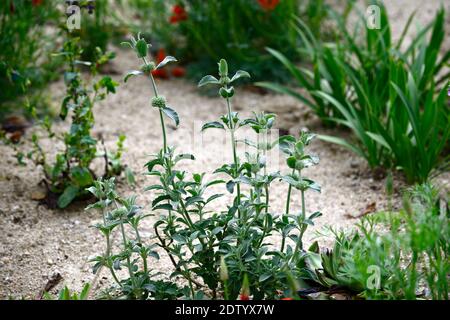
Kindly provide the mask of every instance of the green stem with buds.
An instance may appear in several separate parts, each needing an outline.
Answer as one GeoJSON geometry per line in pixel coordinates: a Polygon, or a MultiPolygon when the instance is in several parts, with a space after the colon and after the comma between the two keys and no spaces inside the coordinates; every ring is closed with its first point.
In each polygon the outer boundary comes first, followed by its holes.
{"type": "MultiPolygon", "coordinates": [[[[285,215],[288,215],[290,211],[290,205],[292,190],[292,186],[293,185],[289,184],[287,196],[286,203],[285,215]]],[[[284,251],[286,236],[283,234],[282,238],[281,247],[280,251],[282,252],[284,251]]],[[[295,174],[295,169],[293,169],[292,174],[295,174]]]]}
{"type": "MultiPolygon", "coordinates": [[[[106,247],[105,258],[109,260],[109,259],[111,252],[111,243],[110,234],[109,232],[106,236],[106,247]]],[[[108,265],[107,266],[111,273],[115,282],[121,287],[122,287],[122,285],[117,277],[113,267],[108,263],[108,265]]],[[[102,208],[102,216],[104,225],[106,225],[105,210],[105,208],[102,208]]],[[[102,197],[98,200],[102,201],[102,197]]]]}
{"type": "MultiPolygon", "coordinates": [[[[160,121],[161,123],[163,138],[163,145],[164,151],[166,154],[167,150],[167,137],[165,123],[162,110],[159,108],[160,121]]],[[[150,78],[154,93],[155,97],[159,97],[159,95],[155,80],[151,72],[150,72],[149,76],[150,78]]],[[[144,56],[143,60],[146,66],[149,66],[149,64],[146,58],[144,56]]]]}
{"type": "MultiPolygon", "coordinates": [[[[130,257],[127,253],[127,259],[126,257],[127,262],[127,266],[131,280],[133,288],[135,288],[135,284],[136,284],[135,280],[134,271],[133,273],[130,257]]],[[[122,237],[123,244],[126,251],[128,248],[127,242],[124,225],[122,217],[121,219],[120,226],[122,237]]],[[[114,202],[114,203],[117,209],[119,209],[119,207],[115,199],[114,202]]]]}
{"type": "MultiPolygon", "coordinates": [[[[238,162],[236,146],[235,132],[235,128],[233,122],[231,108],[230,97],[225,100],[227,101],[227,105],[228,115],[230,127],[230,134],[232,142],[233,158],[234,163],[235,167],[235,177],[233,178],[237,178],[238,174],[238,162]]],[[[237,194],[238,206],[240,203],[241,194],[240,189],[240,183],[237,183],[237,194]]],[[[240,217],[240,211],[238,209],[239,215],[239,219],[240,217]]]]}

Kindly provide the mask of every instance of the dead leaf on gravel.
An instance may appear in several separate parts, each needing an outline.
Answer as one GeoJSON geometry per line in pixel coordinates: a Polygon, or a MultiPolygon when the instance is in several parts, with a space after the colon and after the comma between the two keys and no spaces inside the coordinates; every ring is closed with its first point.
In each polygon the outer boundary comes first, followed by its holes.
{"type": "Polygon", "coordinates": [[[352,297],[350,295],[341,293],[335,293],[330,295],[330,300],[352,300],[352,297]]]}
{"type": "Polygon", "coordinates": [[[3,121],[2,125],[2,129],[5,131],[10,133],[18,131],[23,131],[30,126],[30,124],[24,117],[20,116],[9,116],[3,121]]]}
{"type": "Polygon", "coordinates": [[[43,200],[45,199],[47,195],[45,191],[37,190],[35,191],[33,191],[31,195],[31,199],[37,201],[43,200]]]}
{"type": "Polygon", "coordinates": [[[7,136],[12,143],[17,144],[19,143],[22,137],[23,133],[23,131],[18,130],[7,136]]]}
{"type": "Polygon", "coordinates": [[[367,215],[376,211],[376,202],[371,202],[373,203],[368,204],[361,214],[354,216],[350,214],[345,214],[344,216],[349,219],[356,219],[361,218],[367,215]]]}
{"type": "Polygon", "coordinates": [[[45,293],[50,291],[51,290],[57,285],[58,285],[61,280],[63,279],[60,273],[58,272],[53,274],[52,275],[41,292],[39,293],[38,298],[39,300],[42,299],[45,293]]]}

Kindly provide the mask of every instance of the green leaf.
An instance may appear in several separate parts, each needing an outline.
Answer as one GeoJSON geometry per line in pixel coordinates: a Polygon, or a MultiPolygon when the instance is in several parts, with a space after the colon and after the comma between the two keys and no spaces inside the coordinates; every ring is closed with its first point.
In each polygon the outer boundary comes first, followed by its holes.
{"type": "Polygon", "coordinates": [[[68,112],[68,103],[70,102],[71,98],[71,96],[66,96],[63,100],[61,107],[60,115],[59,115],[62,120],[65,120],[67,116],[68,112]]]}
{"type": "Polygon", "coordinates": [[[179,117],[176,111],[169,107],[165,107],[161,109],[168,117],[174,121],[176,126],[180,125],[179,124],[179,117]]]}
{"type": "Polygon", "coordinates": [[[135,46],[136,50],[137,53],[139,58],[144,58],[147,56],[148,52],[148,46],[145,40],[143,39],[141,39],[137,41],[135,46]]]}
{"type": "Polygon", "coordinates": [[[238,70],[232,78],[231,77],[230,83],[231,83],[241,78],[251,78],[250,74],[247,72],[242,70],[238,70]]]}
{"type": "Polygon", "coordinates": [[[77,167],[73,167],[72,169],[71,167],[71,177],[77,186],[81,188],[89,186],[93,184],[94,180],[90,171],[86,168],[77,167]]]}
{"type": "Polygon", "coordinates": [[[135,176],[132,170],[128,167],[126,167],[125,170],[125,174],[127,182],[129,186],[134,186],[136,185],[136,181],[135,176]]]}
{"type": "Polygon", "coordinates": [[[57,203],[59,208],[64,208],[66,207],[75,199],[79,192],[79,188],[75,186],[71,185],[69,185],[64,191],[63,193],[58,199],[57,203]]]}
{"type": "Polygon", "coordinates": [[[392,150],[388,143],[387,142],[381,135],[370,132],[366,132],[367,135],[379,144],[386,148],[387,150],[392,151],[392,150]]]}
{"type": "Polygon", "coordinates": [[[218,65],[219,65],[219,75],[222,77],[226,77],[228,74],[228,65],[226,60],[225,59],[221,59],[218,65]]]}
{"type": "Polygon", "coordinates": [[[208,203],[214,200],[223,196],[223,194],[215,194],[211,196],[206,200],[206,203],[208,203]]]}
{"type": "Polygon", "coordinates": [[[203,125],[202,130],[203,131],[207,129],[213,128],[224,129],[225,129],[222,123],[221,123],[217,121],[213,121],[215,122],[210,122],[203,125]]]}
{"type": "Polygon", "coordinates": [[[192,205],[193,204],[198,202],[202,202],[204,201],[203,198],[199,196],[194,196],[196,197],[189,197],[186,201],[185,205],[188,206],[192,205]]]}
{"type": "Polygon", "coordinates": [[[133,45],[129,42],[127,41],[123,41],[125,42],[121,42],[120,45],[125,47],[129,47],[129,48],[133,49],[133,45]]]}
{"type": "Polygon", "coordinates": [[[125,84],[128,80],[128,79],[134,76],[142,75],[143,73],[143,72],[136,70],[131,70],[133,71],[129,71],[125,77],[124,80],[125,84]]]}
{"type": "Polygon", "coordinates": [[[161,160],[157,158],[158,159],[154,159],[150,161],[145,164],[145,168],[146,166],[148,170],[150,173],[156,165],[161,165],[162,167],[162,162],[161,160]]]}
{"type": "Polygon", "coordinates": [[[160,196],[159,196],[155,199],[152,201],[152,206],[153,208],[159,203],[166,200],[171,200],[171,197],[168,195],[162,195],[160,196]]]}
{"type": "Polygon", "coordinates": [[[314,253],[319,254],[320,252],[320,250],[319,245],[317,241],[313,241],[315,242],[309,247],[308,251],[314,253]]]}
{"type": "Polygon", "coordinates": [[[296,165],[297,161],[295,157],[293,156],[289,157],[288,157],[286,161],[288,166],[292,169],[296,169],[296,165]]]}
{"type": "Polygon", "coordinates": [[[198,84],[198,87],[201,87],[205,85],[212,84],[220,84],[220,81],[218,79],[211,75],[206,75],[208,76],[203,77],[198,84]]]}
{"type": "Polygon", "coordinates": [[[88,61],[75,60],[74,63],[79,65],[90,66],[92,65],[92,63],[88,61]]]}
{"type": "Polygon", "coordinates": [[[74,72],[65,72],[64,75],[64,81],[67,85],[78,77],[78,73],[74,72]]]}
{"type": "Polygon", "coordinates": [[[171,56],[166,56],[156,67],[156,69],[158,69],[162,68],[167,64],[171,62],[175,62],[178,60],[175,57],[171,56]]]}
{"type": "Polygon", "coordinates": [[[226,188],[228,191],[228,192],[232,194],[234,191],[234,187],[236,183],[232,180],[228,181],[226,184],[226,188]]]}
{"type": "Polygon", "coordinates": [[[195,160],[195,156],[191,154],[180,154],[176,156],[174,160],[174,163],[176,163],[182,160],[195,160]]]}
{"type": "Polygon", "coordinates": [[[259,282],[263,282],[269,279],[272,275],[271,273],[263,273],[265,274],[261,274],[259,278],[259,282]]]}
{"type": "Polygon", "coordinates": [[[169,211],[174,210],[172,206],[173,205],[167,204],[163,204],[156,206],[152,209],[155,210],[165,210],[169,211]]]}
{"type": "Polygon", "coordinates": [[[106,88],[107,93],[114,93],[116,92],[115,87],[119,86],[118,85],[118,83],[112,80],[112,78],[108,76],[104,77],[99,81],[100,88],[106,88]]]}
{"type": "Polygon", "coordinates": [[[286,94],[291,96],[296,99],[304,103],[316,112],[318,109],[316,105],[305,97],[305,96],[298,92],[288,87],[284,86],[280,84],[267,82],[258,82],[254,84],[259,87],[265,88],[282,94],[286,94]]]}
{"type": "Polygon", "coordinates": [[[181,244],[187,243],[186,242],[186,238],[179,234],[174,234],[172,237],[173,240],[181,244]]]}
{"type": "Polygon", "coordinates": [[[146,188],[145,186],[144,191],[159,190],[163,190],[164,188],[163,186],[159,185],[152,185],[147,187],[146,188]]]}
{"type": "Polygon", "coordinates": [[[90,288],[90,284],[88,283],[86,283],[83,288],[80,294],[79,299],[82,300],[86,300],[88,297],[90,288]]]}
{"type": "Polygon", "coordinates": [[[325,141],[340,145],[352,151],[362,157],[365,158],[365,156],[363,152],[357,147],[349,143],[345,140],[341,138],[325,135],[318,135],[317,137],[322,140],[325,141]]]}

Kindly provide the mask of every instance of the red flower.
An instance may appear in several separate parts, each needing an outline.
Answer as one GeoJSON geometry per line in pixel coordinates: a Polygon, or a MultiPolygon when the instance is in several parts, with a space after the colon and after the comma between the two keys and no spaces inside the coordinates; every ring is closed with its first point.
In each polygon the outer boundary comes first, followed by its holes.
{"type": "Polygon", "coordinates": [[[159,49],[156,56],[156,60],[158,64],[164,60],[166,56],[166,53],[164,48],[160,48],[162,49],[159,49]]]}
{"type": "Polygon", "coordinates": [[[259,3],[261,7],[265,10],[269,11],[274,10],[277,6],[279,4],[280,0],[258,0],[259,3]]]}
{"type": "Polygon", "coordinates": [[[42,4],[43,2],[43,0],[32,0],[32,5],[34,6],[38,6],[42,4]]]}
{"type": "Polygon", "coordinates": [[[179,5],[174,5],[173,9],[172,10],[175,15],[186,15],[186,12],[183,6],[179,5]]]}
{"type": "Polygon", "coordinates": [[[287,300],[285,301],[295,300],[292,298],[286,297],[284,298],[279,299],[282,300],[287,300]]]}
{"type": "Polygon", "coordinates": [[[174,5],[174,6],[172,9],[173,14],[172,15],[170,18],[170,23],[174,24],[181,21],[187,20],[188,16],[186,11],[183,6],[179,5],[174,5]]]}
{"type": "Polygon", "coordinates": [[[152,74],[154,78],[166,79],[168,78],[168,74],[166,70],[164,69],[158,69],[153,71],[152,70],[152,74]]]}
{"type": "Polygon", "coordinates": [[[240,300],[245,301],[246,301],[250,300],[249,296],[245,294],[241,294],[240,296],[240,300]]]}
{"type": "Polygon", "coordinates": [[[184,76],[186,72],[185,68],[177,66],[172,69],[172,75],[175,77],[182,77],[184,76]]]}

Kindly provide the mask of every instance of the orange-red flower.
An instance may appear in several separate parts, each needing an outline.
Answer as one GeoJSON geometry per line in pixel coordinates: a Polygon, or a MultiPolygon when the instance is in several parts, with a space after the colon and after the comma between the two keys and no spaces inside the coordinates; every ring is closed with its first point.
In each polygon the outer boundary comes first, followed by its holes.
{"type": "Polygon", "coordinates": [[[295,300],[293,298],[285,297],[286,298],[281,298],[281,300],[285,300],[288,301],[295,300]]]}
{"type": "Polygon", "coordinates": [[[164,69],[160,69],[152,71],[152,74],[154,78],[166,79],[168,78],[168,74],[166,70],[164,69]]]}
{"type": "Polygon", "coordinates": [[[245,294],[241,294],[240,296],[240,300],[245,301],[246,301],[250,300],[249,296],[245,294]]]}
{"type": "Polygon", "coordinates": [[[177,66],[173,68],[171,72],[174,77],[182,77],[184,76],[186,72],[185,68],[177,66]]]}
{"type": "Polygon", "coordinates": [[[34,6],[38,6],[42,4],[43,2],[43,0],[32,0],[32,5],[34,6]]]}
{"type": "Polygon", "coordinates": [[[164,60],[166,56],[167,56],[164,48],[160,48],[157,53],[156,58],[156,60],[158,64],[164,60]]]}
{"type": "Polygon", "coordinates": [[[170,18],[170,23],[174,24],[179,22],[182,21],[187,20],[188,16],[186,11],[184,7],[180,5],[174,5],[172,9],[172,15],[170,18]]]}
{"type": "Polygon", "coordinates": [[[258,2],[263,9],[269,11],[274,10],[277,6],[279,4],[280,0],[258,0],[258,2]]]}

